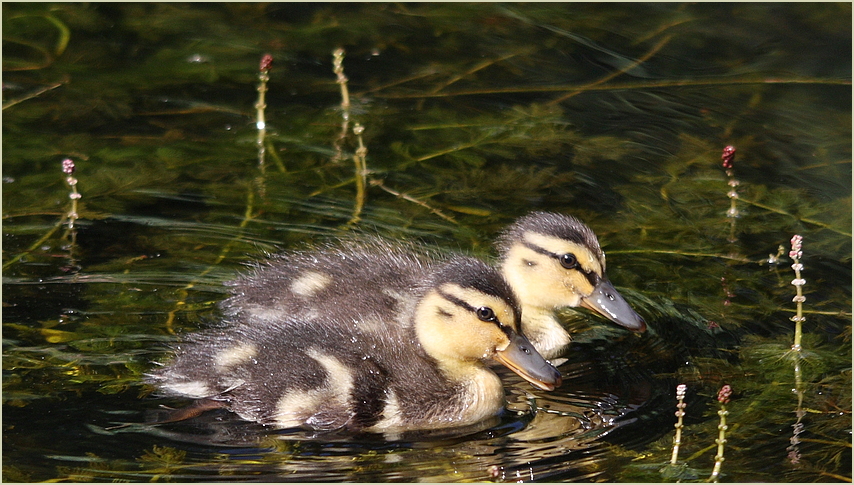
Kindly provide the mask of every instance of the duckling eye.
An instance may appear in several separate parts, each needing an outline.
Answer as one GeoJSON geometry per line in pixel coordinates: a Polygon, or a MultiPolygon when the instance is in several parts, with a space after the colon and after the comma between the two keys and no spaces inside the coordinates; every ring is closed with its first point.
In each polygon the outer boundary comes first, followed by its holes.
{"type": "Polygon", "coordinates": [[[491,308],[485,307],[481,307],[476,310],[477,315],[480,320],[490,322],[495,321],[496,317],[495,313],[491,308]]]}
{"type": "Polygon", "coordinates": [[[566,253],[559,257],[560,263],[564,268],[569,269],[574,269],[578,267],[578,263],[577,259],[574,254],[570,253],[566,253]]]}

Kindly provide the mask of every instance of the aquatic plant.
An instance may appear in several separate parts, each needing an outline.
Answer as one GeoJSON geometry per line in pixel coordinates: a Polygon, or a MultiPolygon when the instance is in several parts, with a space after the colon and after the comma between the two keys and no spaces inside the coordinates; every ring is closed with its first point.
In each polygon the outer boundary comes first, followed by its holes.
{"type": "Polygon", "coordinates": [[[77,180],[73,175],[76,169],[74,161],[68,158],[62,161],[62,171],[67,175],[66,182],[71,189],[71,193],[69,195],[69,199],[71,199],[71,207],[66,216],[68,223],[68,229],[70,230],[74,228],[74,222],[79,218],[78,209],[78,201],[82,196],[77,189],[77,180]]]}
{"type": "Polygon", "coordinates": [[[25,251],[20,253],[6,261],[3,265],[3,270],[20,261],[26,254],[30,253],[40,247],[53,236],[53,235],[62,225],[67,224],[67,227],[61,239],[68,241],[67,248],[69,252],[69,267],[76,267],[76,262],[74,252],[77,234],[75,224],[80,216],[79,213],[78,201],[82,198],[82,194],[78,191],[77,187],[78,181],[74,174],[76,170],[76,166],[73,160],[69,158],[65,158],[61,163],[61,168],[64,175],[65,173],[65,183],[70,187],[71,191],[68,195],[70,201],[70,207],[48,232],[43,235],[25,251]]]}
{"type": "Polygon", "coordinates": [[[336,75],[336,83],[339,85],[341,101],[340,106],[342,122],[340,132],[332,145],[336,151],[332,157],[332,162],[337,162],[344,159],[343,150],[343,144],[349,133],[350,111],[351,106],[349,92],[347,85],[348,79],[344,73],[343,61],[345,54],[345,49],[338,47],[333,52],[333,71],[336,75]]]}
{"type": "Polygon", "coordinates": [[[684,428],[683,419],[685,415],[685,406],[684,399],[687,387],[684,383],[677,386],[676,394],[677,402],[677,411],[674,413],[678,421],[673,425],[676,430],[673,442],[673,449],[670,464],[672,465],[676,465],[678,460],[678,455],[682,437],[682,429],[684,428]]]}
{"type": "Polygon", "coordinates": [[[726,172],[728,179],[728,184],[731,188],[727,195],[730,200],[730,207],[726,214],[730,221],[730,235],[728,240],[732,243],[737,241],[735,234],[735,228],[736,220],[739,216],[739,212],[735,203],[739,197],[736,188],[739,184],[739,180],[735,179],[733,167],[736,149],[734,146],[729,145],[724,148],[721,158],[723,166],[726,172]]]}
{"type": "Polygon", "coordinates": [[[722,465],[724,461],[724,453],[726,441],[726,432],[729,428],[726,419],[728,413],[726,406],[729,402],[732,391],[730,385],[724,385],[718,393],[717,400],[720,404],[720,408],[717,413],[720,418],[718,426],[718,436],[715,440],[717,447],[717,452],[714,458],[715,461],[712,473],[708,481],[718,482],[720,475],[722,465]]]}
{"type": "Polygon", "coordinates": [[[790,318],[795,323],[794,342],[791,349],[796,352],[801,352],[801,347],[803,331],[803,323],[806,319],[803,315],[803,303],[807,300],[803,294],[803,287],[806,282],[801,276],[801,270],[804,268],[800,261],[803,255],[802,248],[803,237],[799,235],[794,235],[791,240],[791,249],[788,256],[793,260],[792,268],[795,273],[795,278],[791,284],[796,287],[796,295],[792,301],[796,303],[796,315],[790,318]]]}
{"type": "Polygon", "coordinates": [[[353,158],[355,165],[355,176],[357,191],[353,215],[346,225],[350,226],[356,223],[360,220],[360,215],[364,206],[366,197],[366,184],[368,169],[367,171],[366,156],[368,151],[364,143],[362,135],[364,131],[364,127],[358,123],[354,123],[353,132],[357,137],[358,146],[355,151],[353,158]]]}
{"type": "Polygon", "coordinates": [[[787,457],[792,465],[799,464],[801,457],[799,446],[800,441],[799,436],[804,430],[803,420],[805,413],[803,409],[804,393],[804,388],[802,380],[803,350],[802,346],[803,332],[803,323],[806,319],[803,315],[803,303],[807,300],[803,294],[803,287],[806,282],[801,276],[802,265],[801,260],[803,253],[802,249],[803,237],[799,235],[794,235],[791,240],[791,248],[789,255],[793,263],[791,266],[795,273],[795,278],[792,282],[796,289],[796,296],[792,299],[796,304],[796,314],[790,319],[795,323],[794,340],[791,349],[793,353],[794,367],[794,380],[795,386],[793,390],[797,396],[797,406],[795,411],[796,421],[793,425],[793,433],[789,445],[786,449],[788,453],[787,457]]]}
{"type": "Polygon", "coordinates": [[[259,82],[257,87],[258,97],[255,104],[256,112],[256,118],[257,138],[256,143],[258,150],[258,155],[259,167],[263,172],[265,165],[265,154],[266,122],[265,111],[267,106],[265,96],[268,89],[267,84],[269,81],[269,72],[273,62],[273,57],[269,54],[265,54],[261,59],[259,66],[258,78],[259,82]]]}
{"type": "MultiPolygon", "coordinates": [[[[352,215],[344,227],[350,227],[359,222],[366,199],[367,177],[368,172],[366,162],[367,149],[362,138],[364,128],[360,123],[356,123],[352,130],[357,139],[358,145],[353,156],[354,168],[354,178],[356,186],[355,202],[352,215]]],[[[333,51],[333,71],[336,75],[336,83],[340,85],[341,102],[340,107],[342,115],[341,131],[334,143],[335,151],[332,161],[337,161],[343,158],[343,143],[347,136],[351,113],[350,112],[351,105],[349,91],[347,84],[348,79],[344,73],[343,61],[346,51],[342,48],[338,48],[333,51]]]]}

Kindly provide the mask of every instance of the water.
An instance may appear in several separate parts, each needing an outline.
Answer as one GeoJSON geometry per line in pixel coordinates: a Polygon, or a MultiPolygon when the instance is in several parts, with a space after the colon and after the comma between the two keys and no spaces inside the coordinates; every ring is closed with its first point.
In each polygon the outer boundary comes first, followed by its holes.
{"type": "Polygon", "coordinates": [[[851,481],[851,8],[849,4],[292,4],[3,4],[3,479],[7,481],[342,481],[620,481],[705,480],[713,471],[721,385],[732,385],[722,481],[851,481]],[[565,383],[552,393],[536,391],[513,375],[506,375],[508,411],[471,429],[386,438],[271,430],[217,411],[174,425],[145,426],[164,406],[184,403],[157,399],[140,375],[167,357],[168,344],[217,320],[216,304],[246,261],[354,230],[420,240],[437,247],[493,258],[491,242],[500,229],[531,209],[575,214],[594,228],[608,256],[609,278],[649,323],[649,332],[637,337],[583,310],[560,313],[576,339],[561,369],[565,383]],[[795,289],[787,252],[792,234],[804,235],[804,356],[797,378],[791,358],[795,289]],[[265,52],[275,57],[266,97],[266,163],[259,165],[255,109],[258,63],[265,52]],[[670,468],[677,383],[689,385],[679,466],[670,468]],[[332,51],[344,47],[343,65],[352,104],[343,138],[340,86],[335,82],[332,51]],[[738,219],[727,218],[730,186],[719,157],[725,145],[734,145],[738,219]],[[73,232],[63,220],[72,206],[60,161],[73,158],[80,200],[73,232]],[[357,190],[354,123],[362,125],[368,173],[362,198],[357,190]],[[767,262],[784,245],[780,264],[767,262]]]}

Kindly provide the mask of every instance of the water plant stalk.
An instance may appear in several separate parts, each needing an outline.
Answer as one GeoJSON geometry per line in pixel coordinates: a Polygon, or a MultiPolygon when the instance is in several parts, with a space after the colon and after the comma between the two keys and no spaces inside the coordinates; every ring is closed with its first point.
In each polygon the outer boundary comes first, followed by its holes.
{"type": "Polygon", "coordinates": [[[336,83],[340,85],[341,99],[342,124],[339,135],[333,144],[335,149],[335,153],[332,158],[333,163],[343,159],[343,143],[348,134],[350,115],[350,100],[348,87],[347,85],[348,79],[344,74],[343,61],[345,53],[344,48],[338,48],[333,51],[333,72],[337,75],[336,83]]]}
{"type": "Polygon", "coordinates": [[[736,201],[739,197],[736,188],[740,182],[734,178],[733,164],[736,150],[734,146],[729,145],[724,148],[721,156],[722,164],[729,179],[728,184],[731,188],[727,195],[730,199],[731,203],[730,208],[727,212],[727,216],[730,220],[730,233],[728,241],[732,243],[736,242],[735,231],[735,219],[739,216],[739,212],[736,206],[736,201]]]}
{"type": "MultiPolygon", "coordinates": [[[[174,308],[167,313],[167,318],[164,325],[169,334],[174,334],[174,324],[177,312],[186,308],[187,303],[188,291],[193,288],[198,281],[209,273],[226,258],[234,245],[242,236],[243,231],[250,221],[254,220],[258,215],[255,211],[255,191],[251,185],[248,191],[244,215],[239,227],[238,235],[229,240],[215,260],[193,280],[183,287],[177,290],[178,298],[174,308]]],[[[258,131],[257,143],[259,158],[259,167],[262,174],[258,186],[263,195],[263,181],[266,129],[265,111],[266,107],[265,96],[269,79],[269,71],[272,65],[273,57],[266,53],[262,58],[259,65],[259,73],[258,98],[255,105],[256,109],[256,127],[258,131]]]]}
{"type": "Polygon", "coordinates": [[[451,223],[458,224],[458,222],[452,217],[431,206],[428,204],[405,193],[400,192],[385,185],[382,180],[372,178],[369,182],[371,186],[375,186],[386,192],[404,200],[414,203],[428,210],[434,214],[451,223]]]}
{"type": "Polygon", "coordinates": [[[794,374],[795,386],[793,390],[798,398],[797,406],[795,412],[797,421],[793,425],[793,434],[790,440],[790,444],[787,448],[789,462],[794,465],[798,464],[800,460],[799,446],[800,441],[799,436],[804,428],[802,421],[805,413],[803,409],[804,392],[802,379],[801,366],[803,358],[802,346],[803,324],[805,320],[803,313],[803,304],[805,300],[802,288],[806,282],[801,275],[802,265],[800,261],[803,255],[802,250],[803,237],[799,235],[794,235],[791,240],[791,249],[788,256],[793,260],[792,268],[795,273],[795,279],[791,282],[796,289],[796,296],[792,299],[796,304],[796,315],[790,318],[795,323],[794,340],[791,350],[794,361],[794,374]]]}
{"type": "Polygon", "coordinates": [[[583,93],[589,89],[603,84],[611,80],[636,68],[647,61],[669,43],[672,37],[671,35],[666,35],[653,46],[649,51],[639,58],[626,66],[616,70],[601,78],[589,84],[573,90],[549,102],[549,105],[557,104],[579,94],[583,93]]]}
{"type": "Polygon", "coordinates": [[[511,87],[499,87],[472,89],[449,92],[391,93],[387,94],[377,93],[376,97],[394,99],[443,98],[462,96],[478,96],[500,94],[540,93],[571,91],[617,91],[659,89],[673,87],[692,87],[729,86],[763,84],[796,84],[819,85],[851,85],[851,81],[846,79],[818,78],[800,77],[788,78],[722,78],[662,80],[649,82],[629,82],[594,85],[562,85],[511,87]]]}
{"type": "MultiPolygon", "coordinates": [[[[61,218],[57,222],[50,230],[34,243],[24,252],[20,253],[2,265],[3,271],[20,260],[27,254],[37,249],[55,233],[67,220],[68,226],[67,230],[63,237],[64,238],[71,236],[71,249],[76,242],[76,231],[74,227],[75,221],[79,218],[78,209],[78,201],[82,196],[77,189],[77,180],[73,175],[76,169],[74,161],[69,158],[62,160],[62,170],[66,177],[65,181],[70,186],[71,190],[69,197],[71,200],[71,209],[61,218]]],[[[73,265],[73,254],[71,258],[73,265]]]]}
{"type": "MultiPolygon", "coordinates": [[[[362,137],[365,128],[357,122],[352,130],[358,140],[358,147],[353,157],[355,174],[356,192],[353,214],[345,227],[349,227],[359,222],[366,198],[366,179],[367,175],[366,158],[367,150],[362,137]]],[[[334,144],[336,152],[332,161],[337,161],[343,158],[342,144],[348,133],[351,106],[349,92],[347,85],[348,79],[344,73],[343,61],[345,53],[344,48],[338,48],[333,51],[333,71],[337,77],[336,81],[340,87],[341,95],[342,125],[340,134],[334,144]]]]}
{"type": "Polygon", "coordinates": [[[670,463],[673,465],[677,464],[679,449],[681,444],[682,430],[684,426],[683,423],[683,418],[685,414],[684,410],[686,406],[684,399],[687,387],[684,383],[677,386],[676,397],[678,402],[677,405],[677,411],[674,413],[678,420],[674,426],[676,430],[673,445],[673,449],[670,463]]]}
{"type": "Polygon", "coordinates": [[[266,149],[265,145],[266,131],[266,120],[265,115],[266,103],[265,96],[268,89],[267,84],[269,80],[269,72],[274,58],[269,54],[265,54],[260,61],[258,77],[259,83],[257,88],[258,96],[255,106],[256,110],[256,118],[257,138],[256,142],[258,150],[258,154],[259,166],[263,172],[265,165],[265,157],[266,149]]]}
{"type": "Polygon", "coordinates": [[[715,441],[717,448],[717,452],[715,456],[715,462],[712,473],[708,480],[710,482],[718,482],[722,466],[725,459],[724,454],[726,439],[726,432],[728,428],[726,417],[728,414],[726,407],[733,389],[728,385],[723,385],[719,392],[717,398],[720,404],[720,408],[717,413],[720,417],[720,421],[718,427],[719,432],[718,437],[715,441]]]}
{"type": "Polygon", "coordinates": [[[360,215],[365,203],[366,195],[366,184],[367,170],[366,161],[367,149],[364,144],[362,134],[365,128],[360,124],[356,122],[353,131],[357,138],[358,146],[353,157],[356,172],[355,177],[357,192],[355,205],[352,217],[348,225],[356,224],[360,219],[360,215]]]}
{"type": "Polygon", "coordinates": [[[795,279],[791,282],[796,288],[796,296],[792,299],[796,304],[796,309],[797,313],[791,319],[795,324],[794,342],[791,349],[797,352],[801,352],[802,332],[802,325],[805,320],[803,313],[803,304],[805,301],[802,288],[806,281],[801,276],[801,271],[804,267],[800,262],[802,255],[802,244],[803,238],[799,235],[794,235],[791,240],[791,250],[788,255],[793,261],[792,268],[795,273],[795,279]]]}
{"type": "Polygon", "coordinates": [[[73,160],[69,159],[62,160],[62,171],[67,175],[66,182],[72,190],[68,197],[71,199],[71,207],[66,217],[68,221],[68,229],[70,230],[74,229],[74,223],[79,218],[78,209],[78,201],[82,196],[77,189],[77,180],[73,175],[76,168],[73,160]]]}
{"type": "Polygon", "coordinates": [[[45,87],[39,89],[33,92],[18,98],[12,99],[2,104],[2,110],[5,110],[22,102],[40,96],[40,95],[57,88],[67,83],[67,80],[62,80],[64,81],[57,82],[45,87]]]}

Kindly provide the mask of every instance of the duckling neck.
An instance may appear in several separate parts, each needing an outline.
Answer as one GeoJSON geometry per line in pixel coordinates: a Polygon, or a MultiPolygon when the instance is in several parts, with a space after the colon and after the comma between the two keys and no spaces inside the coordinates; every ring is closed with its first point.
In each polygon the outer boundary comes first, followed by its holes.
{"type": "Polygon", "coordinates": [[[522,304],[522,332],[544,358],[551,359],[560,356],[571,341],[571,337],[556,318],[554,308],[526,305],[522,304]]]}
{"type": "Polygon", "coordinates": [[[456,362],[452,365],[440,364],[440,369],[446,377],[461,388],[459,408],[461,424],[478,422],[496,414],[502,409],[505,403],[504,388],[500,379],[495,373],[488,369],[480,361],[471,361],[469,362],[456,362]]]}

